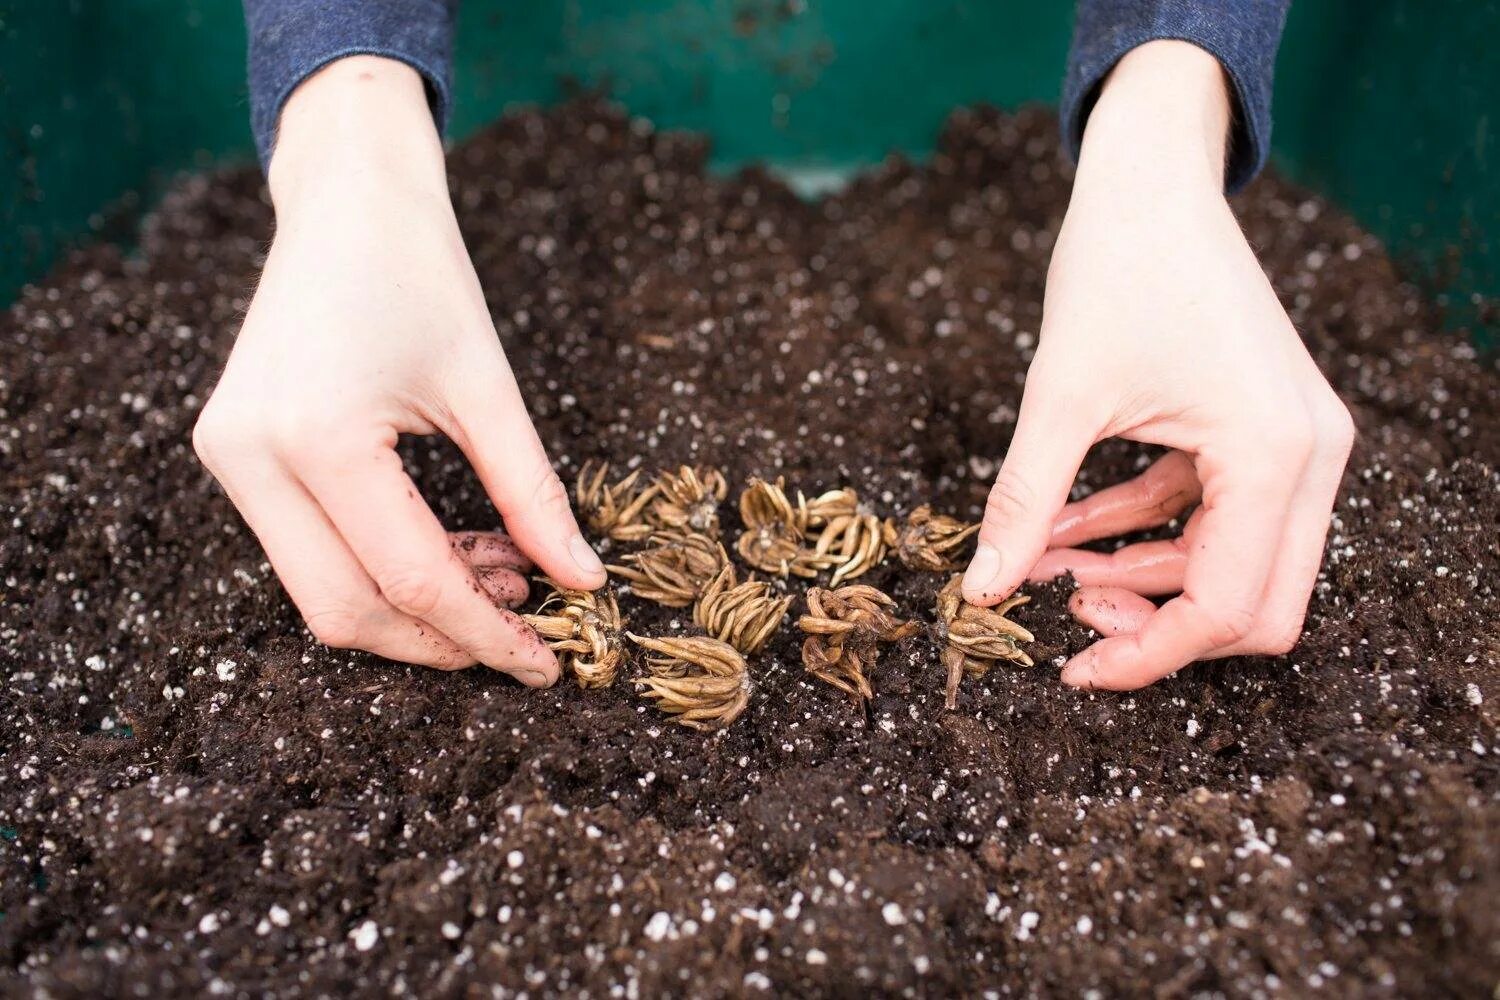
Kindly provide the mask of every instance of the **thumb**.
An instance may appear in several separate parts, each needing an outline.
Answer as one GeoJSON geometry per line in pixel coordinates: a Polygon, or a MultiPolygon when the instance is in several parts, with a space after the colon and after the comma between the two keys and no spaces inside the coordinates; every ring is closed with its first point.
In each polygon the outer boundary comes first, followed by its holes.
{"type": "Polygon", "coordinates": [[[569,501],[568,491],[552,467],[507,365],[501,365],[501,371],[483,379],[482,391],[470,393],[453,408],[456,426],[451,433],[475,470],[485,490],[504,520],[506,532],[545,575],[567,589],[594,590],[606,583],[606,572],[601,560],[582,535],[569,501]]]}
{"type": "Polygon", "coordinates": [[[1054,404],[1044,385],[1038,384],[1024,396],[1017,426],[1009,449],[989,495],[975,553],[962,581],[963,598],[974,604],[991,605],[1010,595],[1022,582],[1047,549],[1054,520],[1066,502],[1076,474],[1094,438],[1075,410],[1054,404]]]}

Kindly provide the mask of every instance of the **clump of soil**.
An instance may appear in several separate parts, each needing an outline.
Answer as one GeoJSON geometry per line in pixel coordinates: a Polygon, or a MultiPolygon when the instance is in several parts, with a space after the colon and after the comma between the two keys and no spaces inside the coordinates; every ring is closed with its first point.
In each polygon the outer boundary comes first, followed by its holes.
{"type": "MultiPolygon", "coordinates": [[[[1320,987],[1338,995],[1489,994],[1500,969],[1500,779],[1497,771],[1500,380],[1396,273],[1376,241],[1322,201],[1268,176],[1236,203],[1286,306],[1361,427],[1303,642],[1289,657],[1208,663],[1136,695],[1082,694],[1061,687],[1054,667],[1091,638],[1066,615],[1066,585],[1042,587],[1015,617],[1037,635],[1035,669],[1001,667],[962,686],[957,712],[946,712],[939,651],[922,635],[883,649],[867,709],[803,673],[790,627],[754,663],[756,692],[744,717],[715,738],[672,726],[621,682],[607,692],[527,691],[483,669],[450,676],[312,644],[249,533],[191,455],[188,432],[233,341],[272,223],[257,175],[241,171],[186,179],[148,222],[136,256],[102,246],[77,254],[8,311],[0,340],[0,734],[0,992],[246,994],[516,991],[602,995],[905,992],[1298,995],[1320,987]]],[[[1009,437],[1040,319],[1045,266],[1070,190],[1049,113],[956,112],[928,166],[891,160],[838,196],[807,204],[766,173],[709,177],[702,139],[654,131],[598,102],[506,119],[452,152],[453,193],[494,317],[544,438],[567,479],[587,459],[719,465],[732,479],[782,475],[809,493],[848,484],[889,515],[923,504],[974,519],[1009,437]]],[[[450,528],[492,528],[497,517],[452,447],[411,440],[404,453],[450,528]]],[[[905,613],[929,615],[942,575],[902,572],[894,560],[862,580],[891,591],[905,613]]],[[[1082,489],[1118,481],[1149,459],[1141,448],[1112,442],[1089,458],[1082,489]]],[[[631,627],[652,635],[688,627],[689,615],[625,600],[631,627]]]]}

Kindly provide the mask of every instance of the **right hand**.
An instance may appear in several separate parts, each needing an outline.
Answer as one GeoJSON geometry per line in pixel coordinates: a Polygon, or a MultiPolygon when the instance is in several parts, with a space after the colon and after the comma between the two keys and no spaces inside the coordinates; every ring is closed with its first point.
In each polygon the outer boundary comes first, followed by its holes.
{"type": "Polygon", "coordinates": [[[225,371],[194,430],[194,447],[249,524],[314,636],[330,646],[364,649],[391,659],[453,670],[481,662],[536,687],[556,682],[559,667],[553,654],[510,608],[527,597],[525,574],[534,564],[565,588],[594,589],[605,583],[605,569],[578,529],[565,488],[551,467],[497,338],[447,194],[442,153],[419,76],[402,63],[361,55],[338,61],[301,85],[285,106],[270,180],[278,227],[261,281],[225,371]],[[394,450],[398,435],[441,433],[461,446],[509,531],[448,534],[422,498],[394,450]]]}
{"type": "Polygon", "coordinates": [[[1028,373],[1015,433],[996,481],[963,590],[970,602],[993,605],[1022,583],[1070,573],[1082,585],[1070,605],[1076,616],[1104,636],[1065,664],[1060,679],[1077,688],[1133,691],[1203,659],[1288,653],[1300,637],[1354,433],[1351,417],[1314,362],[1274,292],[1221,191],[1232,102],[1225,73],[1213,55],[1184,41],[1160,40],[1136,48],[1113,69],[1088,121],[1071,201],[1050,261],[1039,347],[1028,373]],[[1084,456],[1095,443],[1113,437],[1173,449],[1141,476],[1064,507],[1084,456]],[[1086,543],[1167,524],[1196,504],[1179,537],[1130,544],[1106,554],[1076,547],[1086,543]],[[1149,597],[1175,595],[1159,607],[1149,597]]]}

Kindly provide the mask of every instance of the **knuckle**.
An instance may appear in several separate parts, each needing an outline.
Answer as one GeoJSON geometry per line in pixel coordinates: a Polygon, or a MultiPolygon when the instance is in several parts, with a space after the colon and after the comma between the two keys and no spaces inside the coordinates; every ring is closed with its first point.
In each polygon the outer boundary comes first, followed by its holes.
{"type": "Polygon", "coordinates": [[[442,580],[439,574],[423,567],[396,568],[382,574],[377,581],[382,596],[397,610],[414,618],[425,619],[437,609],[441,601],[443,592],[442,580]]]}
{"type": "Polygon", "coordinates": [[[191,441],[194,451],[200,462],[212,471],[219,465],[219,441],[213,425],[208,423],[206,411],[193,426],[191,441]]]}
{"type": "Polygon", "coordinates": [[[192,429],[192,443],[195,453],[204,466],[215,472],[223,468],[231,461],[234,454],[245,447],[249,422],[237,416],[223,405],[210,402],[200,414],[192,429]]]}
{"type": "Polygon", "coordinates": [[[1143,481],[1140,505],[1147,509],[1159,511],[1164,515],[1175,515],[1188,507],[1197,495],[1194,489],[1164,475],[1158,475],[1143,481]]]}
{"type": "Polygon", "coordinates": [[[572,513],[566,486],[550,464],[543,462],[534,479],[533,505],[535,509],[555,514],[572,513]]]}
{"type": "Polygon", "coordinates": [[[290,457],[318,459],[343,446],[349,437],[349,426],[342,416],[327,407],[301,405],[286,407],[279,411],[270,428],[270,435],[279,450],[290,457]]]}
{"type": "Polygon", "coordinates": [[[1329,448],[1341,455],[1346,455],[1351,451],[1357,435],[1357,430],[1353,418],[1348,409],[1341,401],[1334,397],[1323,407],[1322,415],[1319,420],[1321,438],[1328,443],[1329,448]]]}
{"type": "Polygon", "coordinates": [[[1263,640],[1258,644],[1261,652],[1268,655],[1284,655],[1291,652],[1300,640],[1302,631],[1301,620],[1278,625],[1266,632],[1263,640]]]}
{"type": "Polygon", "coordinates": [[[1254,608],[1244,607],[1235,607],[1220,613],[1213,618],[1210,624],[1209,640],[1215,649],[1240,644],[1251,635],[1254,628],[1256,616],[1254,608]]]}
{"type": "Polygon", "coordinates": [[[1280,462],[1303,462],[1310,456],[1314,442],[1313,426],[1310,420],[1280,420],[1268,424],[1263,431],[1262,439],[1265,445],[1280,462]]]}
{"type": "Polygon", "coordinates": [[[328,608],[311,612],[305,616],[306,626],[317,641],[326,646],[343,649],[349,649],[358,647],[360,630],[358,616],[343,608],[328,608]]]}
{"type": "Polygon", "coordinates": [[[985,520],[1003,523],[1021,517],[1036,504],[1036,494],[1024,477],[1014,471],[1001,468],[986,500],[985,520]]]}

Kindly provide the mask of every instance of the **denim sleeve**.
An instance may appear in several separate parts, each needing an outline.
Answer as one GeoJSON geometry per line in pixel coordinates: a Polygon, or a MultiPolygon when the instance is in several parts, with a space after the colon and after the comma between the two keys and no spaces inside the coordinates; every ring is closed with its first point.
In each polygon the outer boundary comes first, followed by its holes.
{"type": "Polygon", "coordinates": [[[1271,130],[1271,100],[1274,63],[1290,0],[1077,0],[1073,38],[1060,109],[1064,140],[1075,160],[1079,154],[1085,123],[1105,76],[1128,50],[1154,39],[1178,39],[1194,43],[1216,57],[1226,70],[1237,103],[1226,172],[1226,186],[1230,193],[1241,188],[1260,170],[1268,155],[1271,130]]]}
{"type": "Polygon", "coordinates": [[[360,54],[387,56],[409,64],[423,76],[439,131],[445,126],[450,96],[450,64],[453,21],[457,0],[243,0],[248,36],[248,73],[253,135],[263,168],[269,164],[282,107],[295,88],[313,72],[342,57],[360,54]]]}

